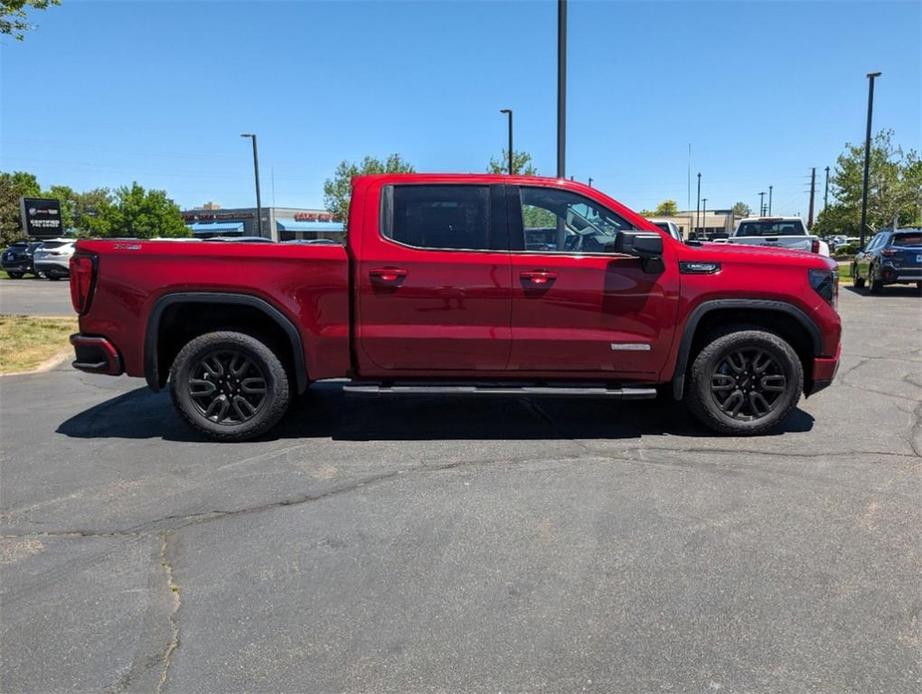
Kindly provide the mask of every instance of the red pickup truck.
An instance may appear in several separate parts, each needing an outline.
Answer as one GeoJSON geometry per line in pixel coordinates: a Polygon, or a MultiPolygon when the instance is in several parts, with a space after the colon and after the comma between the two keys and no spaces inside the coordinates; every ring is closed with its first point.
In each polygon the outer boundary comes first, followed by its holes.
{"type": "Polygon", "coordinates": [[[292,399],[318,380],[347,378],[346,392],[393,394],[597,396],[626,399],[652,398],[664,393],[686,401],[692,413],[709,428],[725,434],[762,434],[783,419],[800,399],[830,385],[841,351],[835,262],[815,254],[729,245],[681,243],[598,190],[572,181],[531,177],[413,174],[356,177],[353,186],[346,246],[249,244],[130,240],[80,240],[71,265],[71,292],[81,331],[70,339],[76,351],[75,367],[87,372],[144,376],[153,390],[169,386],[175,406],[193,427],[218,440],[241,440],[258,436],[279,422],[292,399]]]}

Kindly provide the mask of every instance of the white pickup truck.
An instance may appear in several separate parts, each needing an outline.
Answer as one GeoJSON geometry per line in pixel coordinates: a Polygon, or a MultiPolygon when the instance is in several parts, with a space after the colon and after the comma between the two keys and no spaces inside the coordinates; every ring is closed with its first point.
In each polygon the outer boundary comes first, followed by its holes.
{"type": "Polygon", "coordinates": [[[797,217],[753,217],[740,220],[734,232],[728,239],[728,243],[784,248],[788,250],[800,250],[817,253],[828,257],[830,253],[829,245],[816,236],[809,235],[802,220],[797,217]]]}

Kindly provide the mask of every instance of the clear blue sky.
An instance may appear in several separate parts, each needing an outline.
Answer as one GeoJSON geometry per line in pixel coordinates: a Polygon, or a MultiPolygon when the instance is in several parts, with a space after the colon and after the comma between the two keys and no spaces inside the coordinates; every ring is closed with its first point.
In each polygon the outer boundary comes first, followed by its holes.
{"type": "MultiPolygon", "coordinates": [[[[506,141],[504,106],[515,110],[516,148],[531,151],[541,174],[555,173],[556,2],[88,2],[65,0],[63,5],[32,16],[38,27],[21,43],[6,39],[0,46],[0,169],[34,171],[44,186],[59,182],[80,189],[137,182],[166,190],[183,208],[213,200],[226,207],[254,205],[250,151],[240,132],[258,132],[264,204],[321,206],[323,181],[341,160],[398,152],[422,171],[480,172],[506,141]]],[[[880,70],[875,103],[875,128],[893,128],[900,145],[919,148],[922,137],[922,2],[594,2],[570,0],[568,174],[587,179],[637,209],[670,197],[685,207],[689,142],[692,146],[692,175],[700,169],[709,209],[742,200],[757,208],[759,192],[774,184],[774,212],[806,214],[809,168],[831,166],[847,141],[863,141],[868,71],[880,70]]]]}

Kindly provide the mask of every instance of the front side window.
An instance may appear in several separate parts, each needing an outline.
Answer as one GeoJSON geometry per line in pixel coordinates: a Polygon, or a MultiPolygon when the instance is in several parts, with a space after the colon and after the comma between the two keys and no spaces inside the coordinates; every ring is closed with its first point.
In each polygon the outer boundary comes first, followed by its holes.
{"type": "Polygon", "coordinates": [[[384,236],[402,244],[419,248],[486,250],[490,248],[489,238],[490,216],[490,195],[488,186],[456,185],[396,185],[384,190],[382,230],[384,236]]]}
{"type": "Polygon", "coordinates": [[[568,191],[550,188],[520,187],[520,194],[525,250],[576,253],[611,253],[617,233],[632,228],[629,223],[593,201],[580,195],[568,191]]]}

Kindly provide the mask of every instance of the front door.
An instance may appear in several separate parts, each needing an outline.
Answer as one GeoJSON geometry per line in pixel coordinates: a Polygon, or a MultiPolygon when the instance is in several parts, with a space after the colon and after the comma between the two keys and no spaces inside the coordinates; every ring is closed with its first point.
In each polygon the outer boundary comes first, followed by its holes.
{"type": "Polygon", "coordinates": [[[363,230],[361,254],[355,268],[358,311],[356,323],[359,371],[363,377],[428,376],[469,376],[476,372],[501,371],[507,367],[511,345],[511,280],[503,186],[428,183],[386,185],[368,199],[380,206],[363,217],[380,228],[363,230]]]}
{"type": "MultiPolygon", "coordinates": [[[[513,286],[512,329],[512,352],[508,368],[524,373],[570,373],[575,377],[654,379],[666,361],[673,335],[678,296],[678,273],[643,267],[639,258],[614,253],[612,248],[617,232],[631,228],[631,224],[596,200],[554,186],[524,186],[509,189],[509,208],[513,286]]],[[[669,239],[664,239],[664,266],[674,262],[669,239]]]]}

